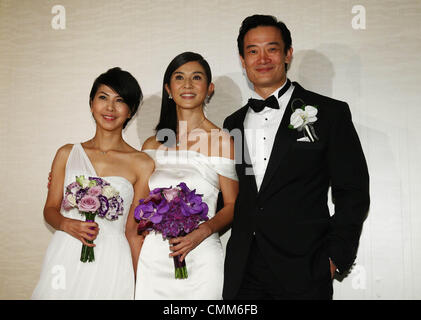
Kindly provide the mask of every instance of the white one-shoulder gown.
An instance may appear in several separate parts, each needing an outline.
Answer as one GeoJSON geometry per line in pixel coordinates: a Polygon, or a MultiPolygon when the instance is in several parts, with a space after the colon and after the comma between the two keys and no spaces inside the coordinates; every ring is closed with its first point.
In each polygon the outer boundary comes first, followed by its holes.
{"type": "MultiPolygon", "coordinates": [[[[117,176],[101,177],[108,182],[118,191],[123,199],[124,213],[113,221],[98,217],[94,220],[99,224],[100,231],[94,242],[97,246],[94,248],[95,262],[80,263],[82,243],[67,233],[57,230],[53,236],[46,252],[39,281],[32,295],[32,299],[134,299],[134,274],[130,248],[125,235],[125,225],[134,194],[132,185],[127,179],[117,176]]],[[[81,175],[97,177],[95,170],[81,144],[75,144],[72,149],[66,165],[64,191],[66,186],[75,181],[75,177],[81,175]]],[[[61,214],[66,217],[84,221],[85,217],[80,214],[76,208],[68,211],[61,210],[61,214]]]]}

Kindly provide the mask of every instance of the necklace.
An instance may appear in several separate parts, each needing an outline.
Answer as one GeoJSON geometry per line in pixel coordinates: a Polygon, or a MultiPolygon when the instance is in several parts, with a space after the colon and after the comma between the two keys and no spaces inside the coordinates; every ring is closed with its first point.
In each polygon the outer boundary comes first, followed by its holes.
{"type": "MultiPolygon", "coordinates": [[[[199,127],[200,127],[200,126],[204,121],[206,119],[204,116],[203,118],[199,123],[199,124],[194,127],[194,128],[187,132],[186,137],[187,135],[187,138],[190,133],[191,132],[199,127]]],[[[179,137],[176,141],[176,146],[179,147],[181,143],[179,137]]]]}
{"type": "Polygon", "coordinates": [[[101,153],[100,154],[105,156],[105,154],[106,156],[109,150],[108,151],[104,151],[99,148],[96,148],[95,145],[94,141],[91,139],[90,141],[93,146],[94,149],[99,149],[97,150],[101,153]]]}

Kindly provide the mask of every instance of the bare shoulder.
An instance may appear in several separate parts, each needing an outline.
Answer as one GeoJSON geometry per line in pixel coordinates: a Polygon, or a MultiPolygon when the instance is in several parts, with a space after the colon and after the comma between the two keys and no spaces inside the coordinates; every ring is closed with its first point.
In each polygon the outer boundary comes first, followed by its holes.
{"type": "Polygon", "coordinates": [[[154,170],[155,164],[153,159],[146,153],[145,152],[136,150],[136,151],[131,154],[131,161],[130,163],[134,170],[139,173],[146,172],[150,172],[154,170]]]}
{"type": "Polygon", "coordinates": [[[235,153],[234,150],[234,141],[228,132],[214,125],[213,125],[210,131],[210,137],[211,141],[210,141],[212,153],[211,151],[211,156],[217,156],[231,159],[233,161],[235,153]],[[217,154],[214,153],[217,152],[217,154]]]}
{"type": "Polygon", "coordinates": [[[70,154],[73,147],[73,144],[67,144],[65,145],[60,147],[57,151],[54,158],[53,163],[52,161],[51,172],[55,173],[63,171],[63,172],[70,154]]]}
{"type": "Polygon", "coordinates": [[[57,150],[56,155],[56,159],[59,160],[63,160],[67,161],[67,157],[68,158],[73,147],[73,144],[67,144],[62,146],[57,150]]]}
{"type": "Polygon", "coordinates": [[[142,152],[143,150],[154,149],[158,149],[161,145],[161,143],[160,142],[156,140],[156,136],[155,135],[150,137],[145,140],[142,146],[142,152]]]}
{"type": "Polygon", "coordinates": [[[209,124],[206,129],[212,136],[212,134],[219,135],[224,138],[226,138],[230,137],[230,136],[229,132],[219,127],[213,123],[209,121],[209,124]]]}
{"type": "Polygon", "coordinates": [[[72,144],[66,144],[62,146],[57,150],[57,153],[69,154],[71,151],[74,145],[72,144]]]}

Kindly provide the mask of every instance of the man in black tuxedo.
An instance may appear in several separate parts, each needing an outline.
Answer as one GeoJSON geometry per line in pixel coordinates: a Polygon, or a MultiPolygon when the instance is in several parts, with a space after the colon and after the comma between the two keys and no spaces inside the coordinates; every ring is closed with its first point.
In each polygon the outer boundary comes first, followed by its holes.
{"type": "Polygon", "coordinates": [[[236,169],[239,180],[240,189],[236,204],[230,239],[227,244],[223,298],[228,299],[331,299],[333,294],[332,281],[335,272],[344,273],[351,267],[355,259],[363,223],[369,208],[369,177],[366,163],[359,139],[352,122],[348,104],[306,90],[297,83],[289,81],[286,76],[287,67],[292,58],[291,36],[287,27],[272,16],[255,15],[244,19],[237,39],[241,62],[256,94],[266,100],[249,99],[249,103],[225,119],[224,128],[241,132],[241,137],[234,136],[236,151],[236,169]],[[331,217],[327,203],[329,185],[332,189],[335,214],[331,217]]]}

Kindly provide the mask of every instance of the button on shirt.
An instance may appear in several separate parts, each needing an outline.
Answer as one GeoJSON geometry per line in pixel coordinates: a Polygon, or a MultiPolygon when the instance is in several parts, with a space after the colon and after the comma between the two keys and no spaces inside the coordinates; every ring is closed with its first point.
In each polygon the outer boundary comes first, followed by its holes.
{"type": "MultiPolygon", "coordinates": [[[[256,180],[257,190],[259,190],[269,161],[276,134],[288,103],[295,87],[291,84],[290,88],[278,99],[280,109],[274,109],[265,107],[261,112],[257,113],[250,108],[248,110],[244,121],[245,137],[253,170],[252,172],[246,172],[246,174],[254,174],[256,180]]],[[[279,88],[272,94],[277,98],[278,93],[286,83],[279,88]]],[[[265,100],[254,92],[252,98],[265,100]]]]}

